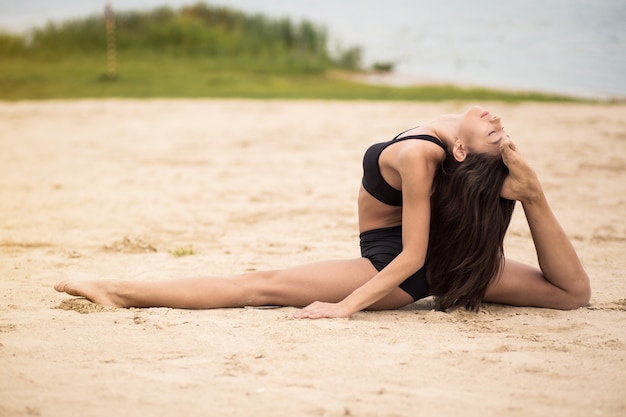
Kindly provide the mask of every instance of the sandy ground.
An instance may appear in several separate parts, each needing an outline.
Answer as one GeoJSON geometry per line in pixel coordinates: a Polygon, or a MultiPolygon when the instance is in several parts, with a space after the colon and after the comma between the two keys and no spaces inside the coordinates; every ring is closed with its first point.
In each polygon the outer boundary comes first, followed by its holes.
{"type": "MultiPolygon", "coordinates": [[[[109,100],[0,103],[0,416],[622,416],[626,414],[626,105],[482,103],[505,120],[505,126],[543,181],[548,198],[592,277],[593,294],[590,306],[569,312],[487,305],[479,313],[434,311],[431,300],[424,300],[397,312],[359,312],[349,319],[300,321],[289,318],[295,308],[194,311],[166,309],[108,309],[52,291],[57,280],[102,278],[141,280],[223,274],[293,265],[316,260],[358,257],[356,198],[364,148],[443,113],[463,111],[469,103],[396,103],[210,100],[152,101],[109,100]],[[173,256],[190,248],[193,256],[173,256]]],[[[507,257],[536,263],[528,228],[518,206],[506,242],[507,257]]]]}

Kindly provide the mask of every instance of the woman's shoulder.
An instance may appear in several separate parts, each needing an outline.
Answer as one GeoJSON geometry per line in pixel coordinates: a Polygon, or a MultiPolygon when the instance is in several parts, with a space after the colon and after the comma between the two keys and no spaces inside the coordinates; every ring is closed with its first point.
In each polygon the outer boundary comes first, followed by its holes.
{"type": "Polygon", "coordinates": [[[439,138],[432,134],[426,133],[417,133],[413,132],[412,134],[404,134],[398,137],[398,142],[396,148],[396,153],[398,162],[408,162],[425,159],[440,163],[445,158],[446,150],[446,146],[439,138]]]}
{"type": "Polygon", "coordinates": [[[440,164],[445,158],[445,151],[439,146],[429,141],[417,141],[406,141],[405,144],[398,147],[396,155],[396,160],[399,169],[403,168],[410,169],[417,169],[420,167],[425,167],[434,168],[440,164]]]}

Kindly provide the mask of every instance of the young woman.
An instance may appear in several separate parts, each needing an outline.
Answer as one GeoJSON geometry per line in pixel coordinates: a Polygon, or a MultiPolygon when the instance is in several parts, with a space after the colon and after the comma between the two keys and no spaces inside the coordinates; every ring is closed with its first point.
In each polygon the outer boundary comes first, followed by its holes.
{"type": "Polygon", "coordinates": [[[551,211],[536,175],[521,157],[502,125],[500,118],[475,105],[462,114],[444,115],[427,124],[402,133],[391,141],[373,145],[366,152],[363,163],[364,175],[358,199],[358,210],[362,258],[319,262],[281,270],[252,272],[229,277],[195,278],[153,282],[112,281],[62,282],[54,286],[57,291],[87,298],[98,304],[120,307],[144,307],[159,306],[196,309],[272,305],[305,307],[294,315],[298,318],[347,317],[362,309],[379,310],[399,308],[432,294],[441,310],[460,306],[476,310],[482,301],[520,306],[572,309],[585,305],[591,296],[589,280],[571,243],[551,211]],[[522,204],[537,252],[539,268],[503,258],[503,242],[516,199],[522,204]]]}

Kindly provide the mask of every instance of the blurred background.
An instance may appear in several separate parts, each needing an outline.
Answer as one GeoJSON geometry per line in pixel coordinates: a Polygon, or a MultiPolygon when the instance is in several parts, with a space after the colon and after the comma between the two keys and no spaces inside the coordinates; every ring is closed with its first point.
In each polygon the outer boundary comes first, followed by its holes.
{"type": "MultiPolygon", "coordinates": [[[[324,48],[333,62],[332,68],[377,70],[361,80],[402,87],[419,83],[438,83],[499,89],[526,90],[588,98],[611,99],[626,99],[626,0],[529,0],[519,1],[497,0],[343,0],[218,0],[203,3],[212,8],[226,7],[251,17],[262,13],[269,21],[287,19],[296,30],[303,21],[312,22],[315,34],[320,35],[311,48],[324,48]]],[[[102,16],[106,1],[101,0],[21,1],[0,0],[0,31],[23,37],[20,42],[32,42],[34,29],[92,16],[102,16]]],[[[129,11],[150,11],[164,5],[174,11],[198,3],[190,0],[114,0],[110,2],[118,17],[129,11]]],[[[121,54],[129,47],[118,39],[121,54]]],[[[229,82],[222,72],[222,78],[212,84],[229,82]]],[[[281,61],[274,56],[270,61],[281,61]]]]}

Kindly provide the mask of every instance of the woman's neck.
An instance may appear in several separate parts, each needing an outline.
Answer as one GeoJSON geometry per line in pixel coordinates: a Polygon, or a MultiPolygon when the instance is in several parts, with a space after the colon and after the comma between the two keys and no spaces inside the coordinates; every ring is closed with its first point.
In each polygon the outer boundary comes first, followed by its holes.
{"type": "Polygon", "coordinates": [[[452,149],[458,138],[459,122],[460,124],[461,115],[455,114],[447,114],[439,117],[427,124],[435,132],[435,136],[441,140],[449,149],[452,149]]]}

